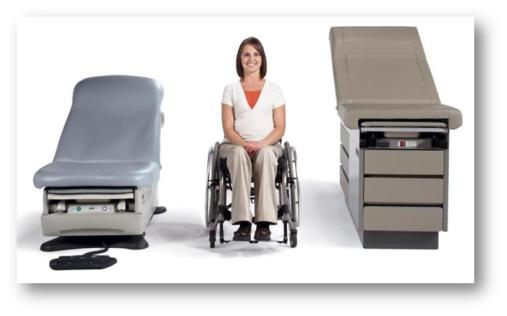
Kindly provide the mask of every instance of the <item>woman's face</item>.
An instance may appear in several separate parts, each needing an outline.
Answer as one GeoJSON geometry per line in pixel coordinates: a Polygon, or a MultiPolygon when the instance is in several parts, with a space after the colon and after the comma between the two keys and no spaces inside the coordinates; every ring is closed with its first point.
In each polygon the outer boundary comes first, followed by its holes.
{"type": "Polygon", "coordinates": [[[241,62],[245,75],[247,74],[251,74],[256,72],[260,72],[260,68],[262,63],[262,58],[259,52],[251,45],[248,44],[243,47],[241,55],[241,62]]]}

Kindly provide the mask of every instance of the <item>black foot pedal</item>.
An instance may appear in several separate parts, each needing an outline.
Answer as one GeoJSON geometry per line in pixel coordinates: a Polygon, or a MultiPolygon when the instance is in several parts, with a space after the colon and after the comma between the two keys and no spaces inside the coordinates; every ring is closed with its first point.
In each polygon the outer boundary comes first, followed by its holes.
{"type": "Polygon", "coordinates": [[[61,256],[55,259],[52,259],[49,264],[51,269],[56,270],[63,270],[104,269],[109,267],[117,263],[117,259],[107,255],[93,256],[83,255],[79,256],[61,256]]]}
{"type": "Polygon", "coordinates": [[[117,263],[117,259],[106,255],[97,255],[108,251],[108,247],[104,245],[104,249],[99,250],[86,253],[82,255],[68,256],[61,256],[55,259],[52,259],[49,264],[51,269],[56,270],[78,270],[101,269],[105,269],[117,263]]]}
{"type": "Polygon", "coordinates": [[[157,207],[154,212],[154,215],[157,215],[165,213],[168,210],[164,207],[157,207]]]}

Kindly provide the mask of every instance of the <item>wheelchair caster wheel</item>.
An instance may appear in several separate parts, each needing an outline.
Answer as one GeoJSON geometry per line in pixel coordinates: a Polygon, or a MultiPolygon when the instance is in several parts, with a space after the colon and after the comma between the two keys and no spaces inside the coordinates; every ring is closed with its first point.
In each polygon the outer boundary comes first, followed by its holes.
{"type": "Polygon", "coordinates": [[[209,236],[210,248],[215,248],[216,235],[216,231],[214,230],[210,230],[209,232],[209,236]]]}
{"type": "Polygon", "coordinates": [[[297,245],[297,231],[291,231],[290,234],[290,244],[291,248],[295,248],[297,245]]]}

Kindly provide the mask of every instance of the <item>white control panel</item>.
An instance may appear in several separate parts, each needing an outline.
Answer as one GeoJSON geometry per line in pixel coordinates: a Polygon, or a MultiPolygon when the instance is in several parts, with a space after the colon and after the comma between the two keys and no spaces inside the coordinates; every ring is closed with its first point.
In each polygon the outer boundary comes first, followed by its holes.
{"type": "Polygon", "coordinates": [[[114,204],[71,204],[68,208],[68,214],[112,214],[116,211],[115,210],[114,204]]]}

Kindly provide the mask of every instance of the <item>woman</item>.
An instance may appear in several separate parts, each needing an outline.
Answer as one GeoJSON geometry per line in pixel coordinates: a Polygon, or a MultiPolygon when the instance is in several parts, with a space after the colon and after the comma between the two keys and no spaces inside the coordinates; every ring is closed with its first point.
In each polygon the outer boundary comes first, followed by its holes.
{"type": "Polygon", "coordinates": [[[232,192],[232,224],[240,226],[234,234],[233,240],[240,241],[249,241],[251,236],[252,216],[250,209],[250,192],[252,176],[254,183],[256,200],[255,207],[256,230],[254,236],[255,240],[265,241],[270,240],[270,233],[269,225],[277,223],[277,195],[275,184],[278,157],[283,153],[280,141],[285,131],[285,102],[279,86],[265,79],[267,68],[267,62],[263,46],[259,40],[253,37],[249,37],[240,44],[236,59],[236,70],[241,80],[227,85],[224,90],[222,101],[222,123],[225,139],[219,150],[220,157],[227,158],[227,166],[231,176],[232,192]]]}

